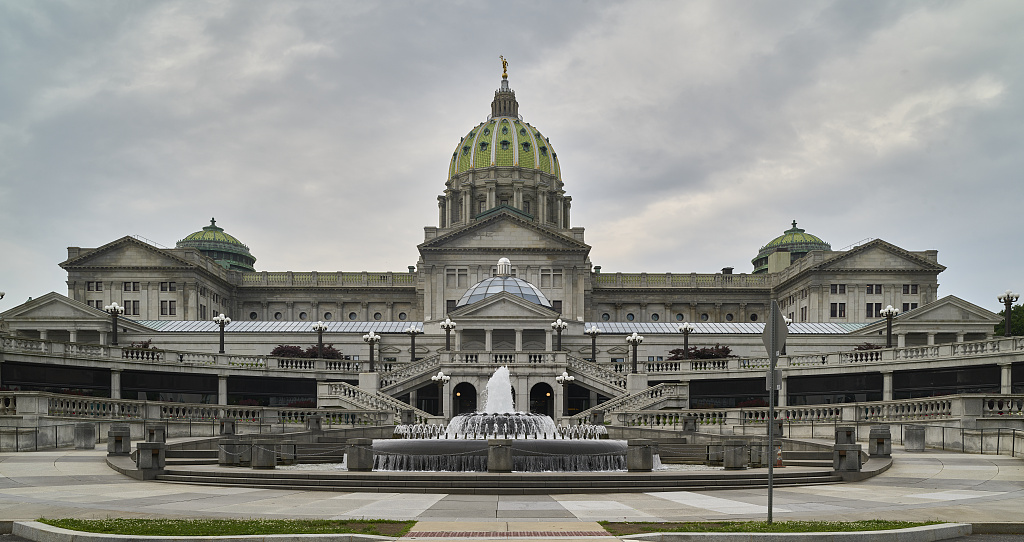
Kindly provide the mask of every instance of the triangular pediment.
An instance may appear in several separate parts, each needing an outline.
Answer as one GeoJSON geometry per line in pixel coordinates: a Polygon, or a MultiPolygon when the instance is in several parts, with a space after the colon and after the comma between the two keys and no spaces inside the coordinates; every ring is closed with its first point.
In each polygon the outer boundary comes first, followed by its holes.
{"type": "Polygon", "coordinates": [[[816,270],[833,270],[840,271],[863,270],[868,271],[883,270],[888,272],[899,271],[918,271],[941,272],[946,268],[935,262],[878,239],[847,251],[839,253],[815,266],[816,270]]]}
{"type": "Polygon", "coordinates": [[[70,259],[60,264],[64,269],[77,268],[103,267],[108,268],[191,267],[192,264],[164,250],[130,237],[122,238],[70,259]]]}
{"type": "MultiPolygon", "coordinates": [[[[999,315],[955,296],[950,295],[907,312],[898,315],[893,319],[894,332],[904,331],[961,329],[974,331],[978,329],[989,331],[1002,320],[999,315]]],[[[884,331],[887,323],[883,319],[872,323],[858,330],[855,334],[864,335],[871,335],[884,331]]]]}
{"type": "Polygon", "coordinates": [[[539,226],[505,210],[500,211],[484,219],[429,240],[419,245],[420,251],[453,250],[489,251],[507,253],[518,251],[540,251],[553,252],[564,251],[589,253],[590,246],[570,236],[539,226]]]}
{"type": "MultiPolygon", "coordinates": [[[[99,310],[55,292],[51,292],[0,313],[0,318],[14,327],[26,327],[15,325],[34,323],[41,325],[50,325],[56,329],[65,328],[68,324],[95,323],[101,326],[109,326],[110,317],[106,312],[99,310]]],[[[137,331],[152,331],[147,328],[130,320],[122,318],[119,322],[119,326],[137,331]]]]}
{"type": "Polygon", "coordinates": [[[452,319],[470,319],[474,318],[515,320],[540,318],[547,321],[558,316],[557,312],[552,309],[531,302],[507,292],[499,292],[484,299],[457,309],[451,312],[452,319]]]}

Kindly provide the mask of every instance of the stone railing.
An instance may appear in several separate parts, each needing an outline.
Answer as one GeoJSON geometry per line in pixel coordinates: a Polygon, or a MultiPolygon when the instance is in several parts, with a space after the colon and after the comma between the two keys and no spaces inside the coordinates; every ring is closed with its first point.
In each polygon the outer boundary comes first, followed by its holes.
{"type": "Polygon", "coordinates": [[[686,384],[670,383],[662,383],[644,390],[615,398],[573,415],[571,419],[580,420],[589,419],[593,411],[602,409],[606,414],[629,411],[643,410],[667,399],[687,397],[687,388],[686,384]]]}
{"type": "Polygon", "coordinates": [[[392,286],[410,286],[415,285],[416,273],[371,272],[269,272],[256,272],[242,273],[242,284],[248,286],[260,285],[277,286],[321,287],[354,286],[387,287],[392,286]]]}
{"type": "Polygon", "coordinates": [[[433,355],[391,370],[384,371],[380,373],[380,382],[381,390],[384,391],[404,382],[411,379],[417,378],[428,372],[432,373],[434,369],[438,368],[441,363],[440,355],[433,355]]]}
{"type": "Polygon", "coordinates": [[[460,351],[441,354],[443,363],[447,361],[446,356],[451,356],[451,363],[505,365],[550,364],[565,364],[566,352],[534,352],[524,351],[502,352],[470,351],[460,351]]]}
{"type": "Polygon", "coordinates": [[[626,390],[626,379],[623,375],[607,369],[597,364],[580,359],[573,356],[567,356],[567,367],[574,372],[608,384],[623,394],[626,390]]]}
{"type": "Polygon", "coordinates": [[[125,400],[108,399],[85,397],[56,395],[47,397],[46,415],[60,417],[87,417],[125,419],[141,419],[146,418],[145,402],[125,400]]]}
{"type": "Polygon", "coordinates": [[[857,419],[867,421],[894,421],[923,420],[939,418],[951,418],[953,414],[953,398],[948,396],[940,397],[902,400],[869,404],[862,404],[858,410],[857,419]]]}
{"type": "Polygon", "coordinates": [[[657,429],[680,429],[687,418],[693,419],[698,426],[723,425],[727,423],[727,411],[709,410],[664,411],[656,410],[654,411],[633,411],[617,413],[615,417],[619,425],[630,427],[645,427],[657,429]]]}
{"type": "Polygon", "coordinates": [[[597,288],[697,288],[753,288],[764,289],[770,287],[771,281],[768,275],[736,274],[725,274],[719,273],[711,274],[689,273],[684,274],[664,273],[592,273],[593,282],[597,288]]]}
{"type": "Polygon", "coordinates": [[[433,415],[382,393],[370,393],[350,384],[339,382],[326,383],[327,397],[338,397],[349,403],[371,410],[387,410],[399,416],[403,410],[412,410],[416,419],[416,423],[426,423],[433,415]]]}
{"type": "MultiPolygon", "coordinates": [[[[775,407],[775,419],[798,423],[803,422],[832,422],[843,421],[843,408],[825,405],[813,405],[804,407],[775,407]]],[[[768,419],[768,407],[761,408],[744,408],[740,410],[740,418],[741,424],[765,424],[768,419]]]]}
{"type": "Polygon", "coordinates": [[[1024,417],[1024,397],[1019,396],[1004,396],[984,397],[982,403],[982,415],[989,418],[1006,416],[1009,417],[1024,417]]]}

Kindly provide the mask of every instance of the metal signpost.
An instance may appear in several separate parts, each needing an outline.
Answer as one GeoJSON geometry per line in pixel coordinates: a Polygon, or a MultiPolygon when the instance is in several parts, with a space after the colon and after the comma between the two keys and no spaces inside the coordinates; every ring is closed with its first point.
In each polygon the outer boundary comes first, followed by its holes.
{"type": "Polygon", "coordinates": [[[775,423],[775,391],[780,388],[780,375],[776,368],[779,352],[785,344],[788,332],[784,316],[777,302],[772,300],[768,320],[765,326],[762,338],[770,360],[770,366],[766,376],[766,388],[769,394],[768,433],[768,443],[769,447],[768,460],[768,487],[767,522],[771,525],[773,518],[773,469],[775,461],[774,429],[775,423]]]}

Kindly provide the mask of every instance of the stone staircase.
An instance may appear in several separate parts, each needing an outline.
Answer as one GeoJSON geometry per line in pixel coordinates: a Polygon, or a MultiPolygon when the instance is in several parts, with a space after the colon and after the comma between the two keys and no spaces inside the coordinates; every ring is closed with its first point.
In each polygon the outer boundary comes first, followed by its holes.
{"type": "Polygon", "coordinates": [[[370,393],[355,386],[342,382],[330,382],[328,386],[327,399],[336,399],[349,408],[357,410],[375,410],[390,411],[394,413],[397,420],[403,410],[412,410],[416,419],[416,423],[426,423],[433,415],[394,398],[382,392],[370,393]]]}
{"type": "Polygon", "coordinates": [[[624,394],[574,415],[572,419],[578,421],[588,421],[595,410],[603,410],[606,415],[618,412],[648,410],[656,410],[660,403],[674,399],[685,390],[685,386],[677,383],[662,383],[632,394],[624,394]]]}

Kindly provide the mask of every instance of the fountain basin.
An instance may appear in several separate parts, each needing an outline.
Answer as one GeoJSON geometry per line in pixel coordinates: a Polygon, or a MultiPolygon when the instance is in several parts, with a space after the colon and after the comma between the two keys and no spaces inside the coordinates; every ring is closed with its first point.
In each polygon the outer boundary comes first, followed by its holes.
{"type": "MultiPolygon", "coordinates": [[[[374,455],[374,470],[394,471],[487,472],[488,441],[481,439],[375,439],[372,446],[374,455]]],[[[602,439],[512,439],[513,472],[543,472],[554,471],[573,472],[626,470],[626,441],[602,439]]]]}

